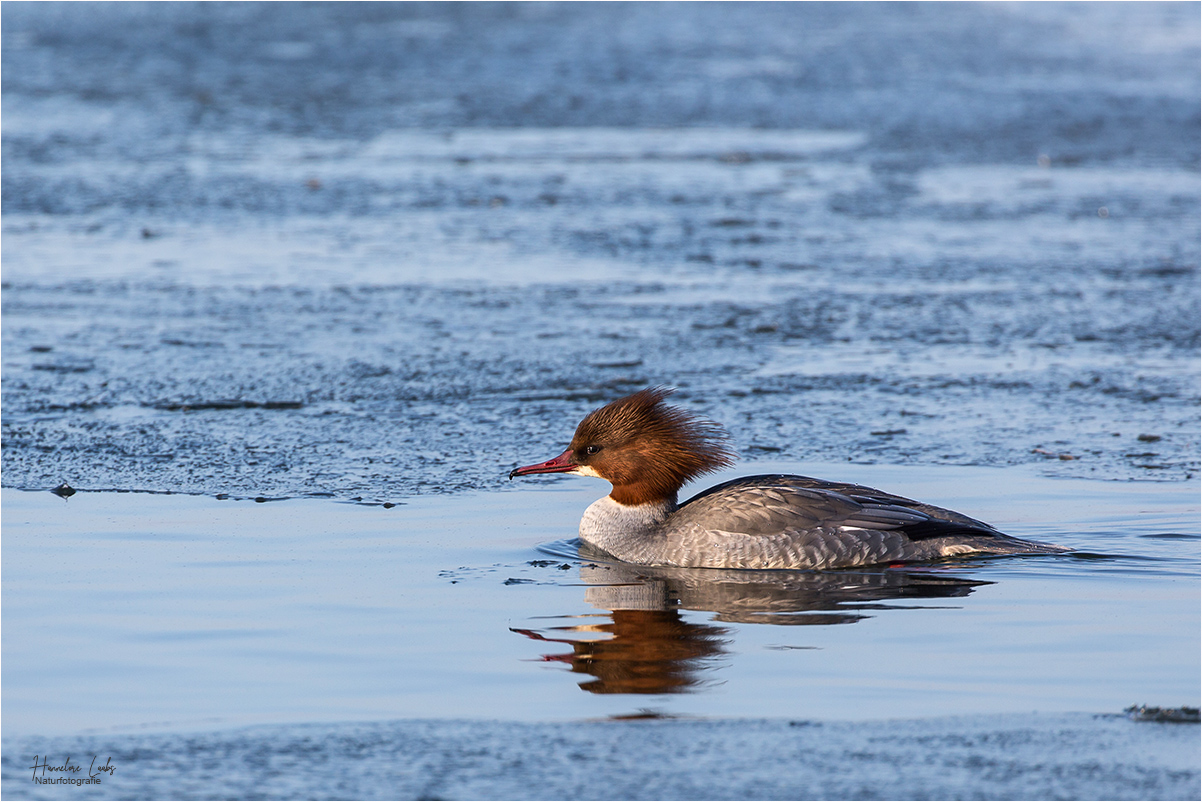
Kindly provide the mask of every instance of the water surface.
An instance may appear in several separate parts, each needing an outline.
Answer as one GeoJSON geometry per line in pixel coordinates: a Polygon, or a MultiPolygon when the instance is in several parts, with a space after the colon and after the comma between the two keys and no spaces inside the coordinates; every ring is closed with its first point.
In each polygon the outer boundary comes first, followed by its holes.
{"type": "Polygon", "coordinates": [[[4,722],[6,734],[225,727],[249,723],[477,717],[537,721],[625,716],[647,709],[664,716],[783,717],[826,720],[1024,712],[1119,712],[1130,704],[1196,704],[1199,666],[1199,533],[1196,483],[1127,483],[1043,478],[1028,470],[764,464],[838,479],[851,478],[970,512],[1018,536],[1056,541],[1079,554],[828,573],[638,570],[572,556],[558,540],[571,537],[580,512],[603,487],[595,480],[529,482],[508,492],[412,500],[392,508],[316,500],[258,502],[177,495],[80,493],[65,502],[50,493],[3,492],[4,722]]]}

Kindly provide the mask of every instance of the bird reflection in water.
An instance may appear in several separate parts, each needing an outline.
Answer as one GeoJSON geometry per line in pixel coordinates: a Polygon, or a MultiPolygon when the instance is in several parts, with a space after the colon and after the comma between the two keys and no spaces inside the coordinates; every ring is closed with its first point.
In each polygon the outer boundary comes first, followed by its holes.
{"type": "Polygon", "coordinates": [[[542,642],[569,645],[572,652],[544,655],[542,660],[567,663],[573,672],[593,677],[579,686],[588,692],[602,694],[663,694],[691,692],[711,683],[712,671],[721,667],[732,629],[685,619],[681,610],[709,611],[716,622],[788,625],[827,625],[856,623],[875,610],[904,609],[903,600],[965,597],[979,586],[992,583],[951,576],[930,570],[882,569],[871,571],[815,572],[661,568],[599,562],[582,564],[579,575],[586,587],[584,601],[606,613],[555,618],[573,622],[544,628],[516,628],[512,631],[542,642]]]}
{"type": "Polygon", "coordinates": [[[551,628],[555,635],[546,635],[536,630],[518,629],[514,631],[544,642],[569,644],[573,649],[570,653],[544,655],[543,660],[567,663],[573,672],[591,675],[593,679],[580,683],[581,689],[598,694],[661,694],[686,692],[702,683],[701,675],[723,652],[725,628],[687,621],[675,610],[630,610],[618,609],[604,615],[582,617],[600,619],[594,622],[551,628]]]}

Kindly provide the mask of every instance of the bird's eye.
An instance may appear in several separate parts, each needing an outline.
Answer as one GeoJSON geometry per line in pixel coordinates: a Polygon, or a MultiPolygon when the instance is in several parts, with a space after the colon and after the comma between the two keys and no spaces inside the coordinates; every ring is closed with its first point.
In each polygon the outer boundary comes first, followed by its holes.
{"type": "Polygon", "coordinates": [[[587,456],[591,456],[595,455],[601,451],[601,447],[594,445],[590,445],[585,447],[584,451],[587,456]]]}

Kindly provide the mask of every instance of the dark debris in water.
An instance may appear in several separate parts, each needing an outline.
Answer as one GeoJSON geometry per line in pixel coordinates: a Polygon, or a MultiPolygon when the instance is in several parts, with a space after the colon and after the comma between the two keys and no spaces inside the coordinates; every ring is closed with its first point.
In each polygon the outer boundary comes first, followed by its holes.
{"type": "Polygon", "coordinates": [[[1174,723],[1202,723],[1202,716],[1198,707],[1191,707],[1185,706],[1174,708],[1163,708],[1154,706],[1134,705],[1125,709],[1124,712],[1132,721],[1174,723]]]}
{"type": "Polygon", "coordinates": [[[658,720],[663,721],[680,719],[680,716],[662,711],[648,708],[641,708],[635,712],[624,714],[615,714],[608,717],[609,721],[651,721],[658,720]]]}
{"type": "Polygon", "coordinates": [[[166,411],[234,410],[241,409],[293,410],[300,409],[304,406],[302,402],[296,401],[265,401],[261,402],[245,400],[217,400],[213,401],[163,402],[152,404],[153,408],[166,411]]]}

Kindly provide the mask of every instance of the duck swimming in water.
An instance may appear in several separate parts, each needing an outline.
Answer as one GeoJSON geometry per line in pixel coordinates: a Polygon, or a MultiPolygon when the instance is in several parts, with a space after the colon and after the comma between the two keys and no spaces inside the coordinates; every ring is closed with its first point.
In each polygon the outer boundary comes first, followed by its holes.
{"type": "Polygon", "coordinates": [[[756,475],[723,482],[678,505],[678,491],[689,480],[731,466],[735,460],[722,426],[665,403],[671,389],[653,387],[619,399],[592,412],[581,421],[567,450],[551,460],[514,469],[509,477],[549,473],[572,473],[605,479],[613,486],[610,494],[587,507],[578,529],[581,540],[621,561],[638,565],[754,569],[833,569],[901,562],[920,562],[961,555],[1051,554],[1069,551],[1062,547],[1009,537],[989,525],[959,513],[862,486],[793,475],[756,475]]]}

